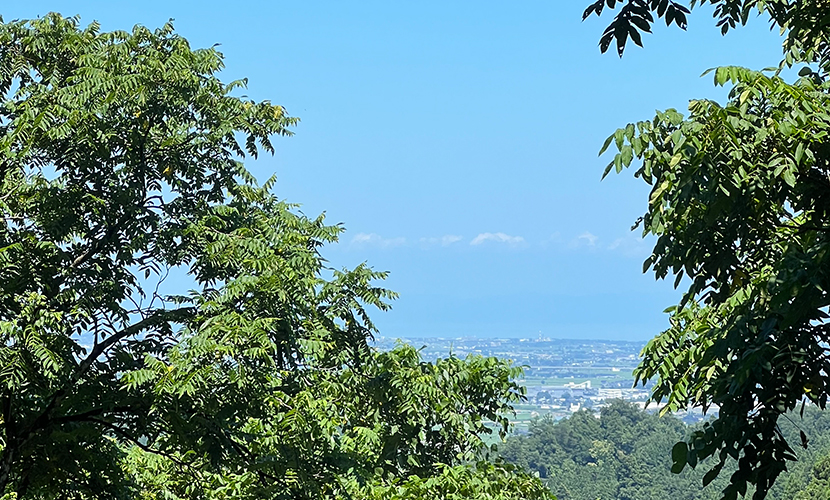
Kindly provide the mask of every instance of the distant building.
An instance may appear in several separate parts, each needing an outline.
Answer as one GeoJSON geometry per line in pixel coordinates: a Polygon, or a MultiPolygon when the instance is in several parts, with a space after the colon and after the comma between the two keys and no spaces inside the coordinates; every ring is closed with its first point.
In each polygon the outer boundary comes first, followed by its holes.
{"type": "Polygon", "coordinates": [[[569,393],[574,397],[585,397],[585,391],[591,391],[591,380],[587,380],[580,383],[569,382],[563,385],[545,387],[553,398],[561,398],[564,394],[569,393]]]}
{"type": "Polygon", "coordinates": [[[584,381],[586,382],[579,383],[575,383],[571,382],[567,383],[563,386],[562,385],[563,388],[572,389],[591,389],[591,381],[589,380],[584,381]]]}
{"type": "Polygon", "coordinates": [[[622,389],[599,389],[599,399],[623,399],[626,391],[622,389]]]}

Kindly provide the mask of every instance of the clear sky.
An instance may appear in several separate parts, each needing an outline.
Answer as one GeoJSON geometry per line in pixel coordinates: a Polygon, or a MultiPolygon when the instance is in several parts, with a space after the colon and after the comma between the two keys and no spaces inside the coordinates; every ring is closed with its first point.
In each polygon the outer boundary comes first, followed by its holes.
{"type": "Polygon", "coordinates": [[[588,0],[464,1],[346,1],[188,2],[145,0],[138,2],[50,1],[7,2],[1,10],[5,20],[36,17],[50,11],[80,16],[83,24],[97,19],[105,30],[128,29],[138,23],[154,28],[172,18],[177,29],[195,48],[219,44],[227,59],[223,79],[249,78],[248,96],[281,104],[302,120],[294,137],[277,140],[277,154],[247,164],[262,179],[278,174],[277,194],[313,216],[325,211],[330,222],[342,222],[348,230],[340,242],[323,253],[337,267],[364,262],[392,273],[386,285],[402,294],[390,312],[374,315],[384,337],[481,336],[648,339],[668,325],[662,309],[676,302],[680,293],[640,272],[650,244],[628,229],[644,210],[649,189],[629,173],[599,181],[608,160],[596,154],[605,137],[627,122],[651,118],[655,109],[674,107],[685,112],[689,98],[725,98],[701,72],[716,65],[736,64],[758,69],[779,63],[781,39],[760,19],[722,38],[706,8],[692,13],[688,32],[658,26],[655,34],[644,36],[645,49],[629,46],[623,59],[598,53],[597,42],[610,17],[580,21],[588,0]]]}

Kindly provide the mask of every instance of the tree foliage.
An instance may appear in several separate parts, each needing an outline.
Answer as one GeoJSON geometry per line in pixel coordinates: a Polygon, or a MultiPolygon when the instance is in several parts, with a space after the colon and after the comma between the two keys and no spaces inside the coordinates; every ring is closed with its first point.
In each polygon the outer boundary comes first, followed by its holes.
{"type": "MultiPolygon", "coordinates": [[[[681,500],[715,500],[718,484],[705,488],[699,488],[702,472],[686,470],[681,476],[670,473],[671,461],[664,451],[689,431],[680,420],[670,416],[661,417],[640,409],[635,404],[617,400],[604,407],[598,414],[582,410],[565,419],[558,421],[548,418],[539,419],[532,424],[528,435],[510,436],[501,450],[506,460],[538,472],[560,500],[659,500],[668,498],[681,500]]],[[[720,487],[726,481],[720,479],[720,487]]]]}
{"type": "MultiPolygon", "coordinates": [[[[633,403],[614,401],[597,413],[580,411],[564,419],[541,418],[531,423],[529,434],[512,434],[499,452],[511,462],[538,473],[560,500],[718,500],[737,466],[734,462],[726,465],[723,474],[705,487],[700,484],[707,471],[702,468],[686,468],[678,474],[671,473],[672,459],[665,451],[678,440],[701,428],[702,423],[685,424],[671,414],[660,416],[653,411],[640,409],[633,403]],[[580,441],[571,441],[568,436],[579,436],[580,441]]],[[[830,448],[830,414],[808,405],[802,418],[796,413],[781,421],[781,432],[788,440],[799,441],[801,431],[811,436],[810,447],[796,449],[797,460],[768,493],[767,500],[808,500],[826,499],[830,493],[830,477],[828,471],[830,448]]]]}
{"type": "Polygon", "coordinates": [[[606,7],[611,10],[619,6],[619,11],[600,37],[600,50],[604,53],[615,41],[618,54],[622,55],[629,39],[642,47],[642,33],[651,33],[651,28],[656,19],[663,19],[667,26],[675,25],[685,30],[687,26],[687,17],[695,7],[709,4],[713,6],[713,18],[723,34],[739,25],[745,25],[753,14],[762,15],[768,18],[771,26],[787,34],[785,45],[788,62],[800,61],[819,62],[825,65],[830,63],[830,18],[826,1],[822,0],[691,0],[687,6],[672,0],[596,0],[583,12],[583,20],[592,15],[600,16],[606,7]]]}
{"type": "Polygon", "coordinates": [[[830,392],[827,313],[830,273],[828,229],[830,225],[830,149],[826,146],[830,124],[830,85],[822,74],[806,70],[795,83],[788,83],[779,75],[726,66],[713,71],[716,84],[732,86],[726,106],[705,99],[690,102],[688,119],[672,109],[658,114],[653,120],[630,124],[610,137],[604,147],[614,143],[620,151],[605,171],[621,171],[637,159],[643,160],[635,174],[652,187],[647,211],[642,220],[644,234],[656,235],[657,242],[643,269],[651,268],[659,279],[674,275],[676,286],[687,275],[689,286],[680,305],[671,309],[671,327],[646,345],[643,362],[635,374],[639,380],[658,379],[652,398],[667,401],[669,411],[692,406],[717,409],[719,417],[672,451],[678,469],[713,455],[718,462],[704,481],[710,481],[731,457],[739,466],[724,494],[727,499],[746,492],[748,483],[756,485],[755,498],[761,498],[793,457],[792,445],[783,437],[778,426],[781,415],[808,400],[824,409],[830,392]]]}
{"type": "Polygon", "coordinates": [[[245,81],[223,83],[217,76],[224,63],[216,49],[194,49],[168,25],[154,31],[138,26],[130,32],[105,32],[53,14],[38,20],[0,23],[0,318],[0,493],[25,498],[418,498],[550,498],[538,481],[502,463],[484,462],[482,437],[494,422],[503,436],[511,403],[522,399],[524,391],[511,380],[519,370],[497,359],[451,358],[426,364],[411,346],[377,354],[367,343],[375,330],[367,308],[387,309],[394,294],[376,284],[386,276],[364,265],[344,270],[330,269],[319,252],[323,244],[335,242],[343,228],[303,215],[273,194],[273,178],[260,187],[241,160],[274,150],[272,137],[287,134],[296,122],[281,106],[234,96],[245,81]],[[164,284],[169,273],[190,279],[164,284]]]}
{"type": "Polygon", "coordinates": [[[830,493],[830,456],[825,456],[813,465],[810,483],[804,489],[799,491],[793,496],[794,500],[817,500],[827,498],[830,493]]]}
{"type": "MultiPolygon", "coordinates": [[[[688,118],[673,110],[658,113],[653,120],[629,124],[607,139],[603,151],[614,142],[619,152],[604,173],[624,170],[636,159],[642,160],[635,174],[652,187],[646,214],[640,220],[645,234],[658,237],[652,254],[644,263],[644,271],[651,268],[659,280],[673,275],[677,287],[686,275],[689,286],[679,306],[669,309],[671,327],[648,344],[642,364],[635,373],[639,380],[657,379],[652,399],[667,401],[669,410],[697,407],[718,410],[716,419],[671,450],[676,472],[712,456],[716,462],[703,481],[711,482],[732,458],[739,464],[723,494],[731,500],[755,487],[754,498],[763,498],[794,456],[794,446],[808,446],[809,437],[802,433],[798,444],[786,439],[779,428],[781,416],[808,401],[825,409],[828,397],[828,319],[830,272],[828,233],[830,226],[830,151],[827,147],[830,124],[830,19],[826,2],[811,0],[693,0],[690,5],[712,4],[722,32],[747,22],[753,11],[765,15],[784,35],[784,58],[779,68],[805,62],[796,82],[787,82],[777,70],[757,72],[735,66],[714,69],[715,84],[732,87],[726,105],[707,100],[691,100],[688,118]]],[[[684,28],[689,10],[668,0],[627,0],[601,39],[603,52],[615,39],[621,56],[628,37],[640,44],[639,31],[649,32],[655,15],[684,28]]],[[[617,4],[614,0],[594,2],[585,12],[585,17],[617,4]]]]}

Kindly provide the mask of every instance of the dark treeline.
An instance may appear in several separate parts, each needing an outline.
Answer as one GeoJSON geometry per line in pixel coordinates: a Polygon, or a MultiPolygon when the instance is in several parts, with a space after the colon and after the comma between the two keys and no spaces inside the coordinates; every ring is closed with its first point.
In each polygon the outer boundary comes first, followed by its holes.
{"type": "MultiPolygon", "coordinates": [[[[617,401],[597,412],[582,410],[563,420],[556,421],[551,418],[540,418],[533,422],[527,435],[513,435],[501,448],[501,454],[505,459],[536,473],[545,481],[559,500],[719,500],[732,472],[728,467],[707,488],[702,486],[703,475],[716,463],[711,459],[692,469],[688,467],[680,474],[671,473],[671,448],[676,442],[685,438],[694,428],[671,416],[660,417],[631,403],[617,401]]],[[[830,500],[830,414],[809,406],[804,412],[803,418],[796,414],[782,421],[781,429],[799,458],[779,480],[767,498],[778,500],[830,500]],[[810,439],[807,448],[803,449],[800,430],[810,439]]]]}

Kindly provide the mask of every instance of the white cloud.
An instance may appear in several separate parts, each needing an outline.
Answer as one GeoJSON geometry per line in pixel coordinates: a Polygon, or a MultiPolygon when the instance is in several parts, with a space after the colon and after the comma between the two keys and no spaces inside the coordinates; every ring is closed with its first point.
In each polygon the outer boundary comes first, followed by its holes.
{"type": "Polygon", "coordinates": [[[618,252],[628,257],[646,257],[651,251],[652,243],[640,237],[633,235],[629,235],[625,237],[615,239],[607,248],[608,250],[618,252]]]}
{"type": "Polygon", "coordinates": [[[615,250],[622,247],[627,241],[627,239],[623,238],[617,238],[608,246],[608,250],[615,250]]]}
{"type": "Polygon", "coordinates": [[[591,253],[602,252],[614,253],[626,257],[644,257],[650,254],[654,243],[653,239],[644,239],[633,233],[628,233],[608,243],[606,238],[597,235],[589,231],[584,231],[576,235],[563,238],[559,232],[554,233],[542,243],[543,247],[548,247],[558,250],[579,251],[586,251],[591,253]]]}
{"type": "Polygon", "coordinates": [[[567,247],[571,249],[584,249],[595,250],[599,248],[597,244],[600,238],[589,231],[585,231],[580,234],[570,239],[567,243],[567,247]]]}
{"type": "Polygon", "coordinates": [[[579,243],[585,242],[589,246],[595,246],[595,244],[598,239],[598,237],[591,233],[587,231],[585,231],[576,238],[579,243]]]}
{"type": "Polygon", "coordinates": [[[462,236],[456,235],[446,235],[439,237],[429,237],[421,238],[420,241],[423,244],[429,246],[439,245],[444,246],[449,246],[463,239],[462,236]]]}
{"type": "Polygon", "coordinates": [[[485,242],[490,241],[512,245],[517,245],[525,242],[524,238],[520,236],[512,236],[499,232],[497,233],[482,233],[476,236],[470,243],[470,245],[479,245],[485,242]]]}
{"type": "Polygon", "coordinates": [[[390,248],[404,245],[406,241],[405,237],[388,238],[384,238],[375,233],[358,233],[351,239],[351,245],[362,247],[370,246],[382,248],[390,248]]]}

